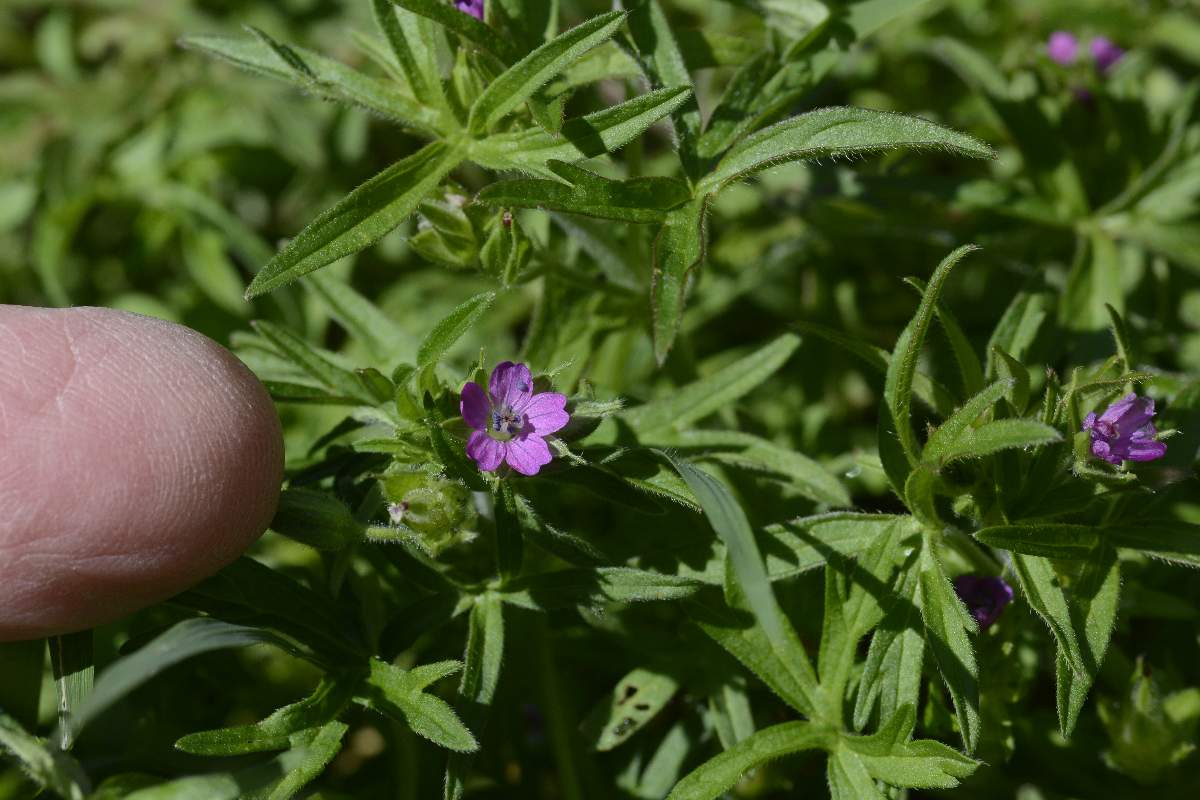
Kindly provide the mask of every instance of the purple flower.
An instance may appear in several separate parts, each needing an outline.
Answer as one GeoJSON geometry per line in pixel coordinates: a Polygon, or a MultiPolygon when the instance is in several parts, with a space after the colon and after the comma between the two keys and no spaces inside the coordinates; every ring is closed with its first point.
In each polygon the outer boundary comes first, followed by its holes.
{"type": "Polygon", "coordinates": [[[981,630],[985,630],[997,620],[1003,610],[1013,600],[1013,591],[1010,585],[1000,577],[971,575],[961,575],[953,580],[955,592],[964,603],[981,630]]]}
{"type": "Polygon", "coordinates": [[[1111,40],[1101,35],[1092,39],[1089,46],[1090,53],[1101,73],[1105,73],[1124,56],[1124,50],[1118,46],[1111,40]]]}
{"type": "Polygon", "coordinates": [[[1050,36],[1047,43],[1047,54],[1050,59],[1061,65],[1069,65],[1074,63],[1078,56],[1079,42],[1076,36],[1066,31],[1055,31],[1050,36]]]}
{"type": "Polygon", "coordinates": [[[1167,451],[1167,444],[1153,439],[1157,432],[1152,420],[1155,414],[1153,399],[1141,397],[1132,393],[1112,404],[1098,418],[1095,412],[1089,413],[1083,423],[1082,429],[1091,433],[1091,451],[1093,455],[1119,466],[1124,460],[1139,461],[1149,461],[1162,457],[1167,451]]]}
{"type": "Polygon", "coordinates": [[[455,7],[461,12],[469,14],[482,21],[484,17],[484,0],[455,0],[455,7]]]}
{"type": "Polygon", "coordinates": [[[462,390],[460,408],[463,419],[474,431],[467,441],[466,452],[483,471],[495,471],[503,461],[522,475],[534,475],[553,458],[544,438],[565,426],[571,418],[565,410],[566,396],[554,392],[533,393],[532,377],[527,365],[505,361],[497,365],[490,376],[488,392],[474,382],[467,383],[462,390]]]}

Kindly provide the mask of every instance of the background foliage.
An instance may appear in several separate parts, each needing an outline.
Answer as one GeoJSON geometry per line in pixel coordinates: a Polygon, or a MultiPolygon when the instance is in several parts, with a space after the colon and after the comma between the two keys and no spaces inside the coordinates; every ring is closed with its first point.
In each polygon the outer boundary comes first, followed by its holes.
{"type": "Polygon", "coordinates": [[[9,0],[0,12],[0,303],[115,306],[182,322],[232,347],[269,385],[285,424],[289,482],[276,523],[248,557],[170,602],[98,631],[0,650],[0,797],[242,797],[766,798],[792,796],[1195,797],[1200,782],[1194,748],[1200,714],[1195,460],[1200,437],[1200,128],[1195,122],[1200,33],[1195,2],[817,2],[670,0],[645,4],[492,0],[486,28],[437,0],[380,1],[9,0]],[[522,360],[572,403],[555,462],[536,478],[491,480],[463,456],[457,390],[504,359],[522,360]],[[1158,400],[1167,458],[1124,471],[1089,458],[1080,419],[1133,388],[1158,400]],[[995,625],[978,631],[949,582],[960,574],[1004,575],[1017,596],[995,625]],[[1044,43],[1052,30],[1107,36],[1129,51],[1111,70],[1049,60],[1044,43]],[[388,520],[388,502],[409,504],[401,524],[388,520]]]}

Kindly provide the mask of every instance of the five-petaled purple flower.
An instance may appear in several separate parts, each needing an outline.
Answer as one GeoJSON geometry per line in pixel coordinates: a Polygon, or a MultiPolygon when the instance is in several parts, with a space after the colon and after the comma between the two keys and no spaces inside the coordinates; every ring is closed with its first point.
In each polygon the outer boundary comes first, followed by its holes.
{"type": "Polygon", "coordinates": [[[1047,54],[1050,59],[1061,65],[1069,65],[1074,63],[1078,57],[1079,43],[1076,36],[1066,31],[1055,31],[1050,36],[1047,43],[1047,54]]]}
{"type": "Polygon", "coordinates": [[[1155,415],[1154,400],[1131,393],[1109,406],[1098,418],[1095,412],[1088,413],[1081,428],[1091,433],[1091,451],[1093,455],[1119,466],[1124,460],[1139,461],[1149,461],[1162,457],[1167,451],[1166,444],[1154,439],[1157,432],[1152,420],[1155,415]]]}
{"type": "Polygon", "coordinates": [[[455,0],[455,6],[460,11],[469,14],[482,21],[484,17],[484,0],[455,0]]]}
{"type": "Polygon", "coordinates": [[[1090,52],[1100,72],[1105,73],[1124,56],[1124,50],[1118,46],[1111,40],[1101,35],[1092,39],[1089,46],[1090,52]]]}
{"type": "Polygon", "coordinates": [[[956,593],[966,606],[981,630],[985,630],[997,620],[1003,610],[1013,600],[1013,591],[1010,585],[1000,577],[971,575],[967,574],[954,578],[953,585],[956,593]]]}
{"type": "Polygon", "coordinates": [[[473,429],[466,446],[466,452],[483,471],[494,471],[504,462],[521,474],[534,475],[553,458],[544,438],[563,428],[571,418],[565,410],[566,396],[552,392],[534,393],[531,373],[526,365],[506,361],[497,365],[490,376],[488,392],[474,382],[468,382],[462,389],[460,407],[463,419],[473,429]]]}

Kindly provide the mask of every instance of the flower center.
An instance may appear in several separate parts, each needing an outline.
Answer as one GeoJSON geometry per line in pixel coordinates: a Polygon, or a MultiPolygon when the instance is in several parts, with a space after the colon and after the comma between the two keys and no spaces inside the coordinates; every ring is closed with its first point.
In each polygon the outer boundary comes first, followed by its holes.
{"type": "Polygon", "coordinates": [[[1102,437],[1108,439],[1116,437],[1118,433],[1116,425],[1102,420],[1100,420],[1095,424],[1096,429],[1102,437]]]}
{"type": "Polygon", "coordinates": [[[508,406],[493,408],[491,418],[491,429],[489,433],[493,438],[502,441],[506,441],[521,433],[523,416],[516,413],[508,406]]]}

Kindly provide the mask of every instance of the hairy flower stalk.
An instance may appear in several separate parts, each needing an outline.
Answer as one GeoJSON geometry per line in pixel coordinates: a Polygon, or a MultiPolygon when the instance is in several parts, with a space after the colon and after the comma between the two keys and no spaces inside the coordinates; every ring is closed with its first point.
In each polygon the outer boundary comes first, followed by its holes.
{"type": "Polygon", "coordinates": [[[1000,577],[971,575],[961,575],[953,580],[955,592],[967,607],[969,612],[978,625],[980,630],[985,630],[995,622],[1014,596],[1012,587],[1000,577]]]}
{"type": "Polygon", "coordinates": [[[1091,433],[1091,455],[1118,466],[1124,461],[1149,461],[1162,457],[1166,453],[1167,445],[1155,439],[1157,432],[1152,420],[1155,415],[1154,401],[1150,398],[1137,397],[1133,392],[1112,404],[1098,417],[1095,412],[1089,413],[1083,422],[1082,429],[1091,433]]]}
{"type": "Polygon", "coordinates": [[[544,438],[558,431],[568,423],[570,416],[565,410],[566,396],[552,392],[533,393],[532,376],[527,365],[505,361],[497,365],[491,374],[487,391],[474,382],[467,382],[461,393],[460,410],[464,421],[473,429],[466,446],[466,452],[483,471],[495,471],[503,462],[522,475],[534,475],[553,459],[544,438]]]}

